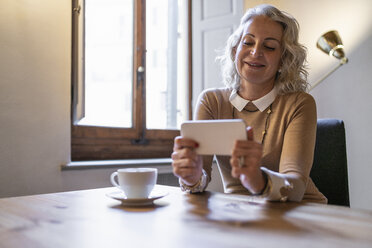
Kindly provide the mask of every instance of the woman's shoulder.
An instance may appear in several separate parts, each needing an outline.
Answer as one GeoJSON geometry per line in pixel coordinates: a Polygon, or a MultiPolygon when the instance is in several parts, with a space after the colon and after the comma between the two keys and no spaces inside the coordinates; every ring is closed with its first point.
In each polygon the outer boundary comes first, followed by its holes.
{"type": "Polygon", "coordinates": [[[210,88],[204,90],[199,96],[195,109],[196,113],[195,118],[198,119],[221,119],[224,115],[231,116],[231,105],[229,99],[232,90],[228,88],[210,88]]]}
{"type": "Polygon", "coordinates": [[[208,88],[203,90],[201,94],[204,95],[230,95],[232,91],[232,89],[230,88],[224,87],[220,87],[222,88],[208,88]]]}
{"type": "Polygon", "coordinates": [[[290,103],[295,104],[299,104],[303,103],[314,104],[315,106],[315,100],[311,94],[304,92],[291,92],[293,93],[288,93],[281,95],[279,95],[279,99],[280,101],[284,101],[288,104],[290,103]]]}
{"type": "Polygon", "coordinates": [[[232,89],[230,88],[225,87],[221,88],[210,88],[203,90],[199,96],[200,99],[219,99],[217,100],[229,99],[230,95],[231,95],[232,89]]]}
{"type": "Polygon", "coordinates": [[[301,113],[307,113],[307,116],[312,116],[316,119],[316,103],[312,95],[309,94],[305,92],[292,92],[294,93],[289,93],[282,95],[279,96],[276,103],[277,107],[277,109],[292,116],[301,113]]]}

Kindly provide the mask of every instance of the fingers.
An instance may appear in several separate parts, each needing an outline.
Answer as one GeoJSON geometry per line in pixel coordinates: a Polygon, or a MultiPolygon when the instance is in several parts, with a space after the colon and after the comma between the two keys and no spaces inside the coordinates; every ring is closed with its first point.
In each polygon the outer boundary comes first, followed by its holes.
{"type": "Polygon", "coordinates": [[[179,136],[175,138],[173,150],[171,157],[173,161],[172,162],[173,171],[174,175],[180,178],[187,184],[192,185],[196,183],[199,179],[202,173],[202,161],[200,156],[195,152],[195,148],[197,148],[198,144],[196,141],[179,136]]]}
{"type": "Polygon", "coordinates": [[[173,168],[173,173],[177,176],[182,178],[183,179],[193,176],[194,173],[197,168],[196,162],[187,158],[185,159],[174,160],[172,164],[173,168]]]}
{"type": "Polygon", "coordinates": [[[175,150],[171,155],[171,157],[173,160],[186,159],[196,160],[197,156],[197,154],[193,148],[185,147],[186,148],[179,149],[175,149],[175,150]]]}
{"type": "Polygon", "coordinates": [[[230,162],[232,168],[231,173],[231,174],[234,178],[238,178],[241,173],[242,173],[241,170],[239,163],[239,158],[235,157],[231,157],[230,162]]]}
{"type": "MultiPolygon", "coordinates": [[[[202,173],[202,161],[201,157],[197,155],[195,158],[186,157],[178,159],[173,159],[172,163],[173,171],[174,175],[182,179],[186,184],[190,185],[194,185],[199,180],[202,173]]],[[[179,157],[177,156],[179,155],[173,154],[178,152],[174,152],[171,157],[179,157]]]]}
{"type": "Polygon", "coordinates": [[[259,171],[260,166],[258,161],[261,159],[251,156],[245,156],[244,162],[244,166],[241,166],[240,163],[240,158],[238,157],[231,157],[230,162],[232,168],[231,173],[231,174],[234,178],[238,178],[241,174],[246,174],[246,175],[250,174],[253,175],[258,171],[259,171]]]}
{"type": "Polygon", "coordinates": [[[173,171],[176,176],[181,176],[182,178],[190,175],[196,169],[197,169],[199,161],[199,157],[195,152],[195,151],[188,148],[182,148],[184,149],[179,149],[173,152],[171,156],[172,160],[173,171]]]}
{"type": "Polygon", "coordinates": [[[249,126],[246,128],[247,134],[247,139],[253,141],[254,139],[254,135],[253,130],[251,126],[249,126]]]}
{"type": "Polygon", "coordinates": [[[243,141],[239,140],[235,142],[234,147],[232,153],[232,157],[238,157],[242,156],[251,157],[261,157],[262,155],[262,145],[253,141],[243,141]]]}
{"type": "Polygon", "coordinates": [[[177,136],[174,141],[174,145],[173,149],[174,151],[180,149],[186,148],[193,149],[198,147],[200,145],[197,142],[191,139],[185,138],[181,136],[177,136]]]}
{"type": "Polygon", "coordinates": [[[239,140],[235,142],[230,162],[232,169],[231,173],[233,177],[238,178],[242,174],[249,175],[249,174],[253,175],[257,173],[260,167],[262,155],[262,145],[254,141],[248,140],[242,141],[244,140],[239,140]]]}

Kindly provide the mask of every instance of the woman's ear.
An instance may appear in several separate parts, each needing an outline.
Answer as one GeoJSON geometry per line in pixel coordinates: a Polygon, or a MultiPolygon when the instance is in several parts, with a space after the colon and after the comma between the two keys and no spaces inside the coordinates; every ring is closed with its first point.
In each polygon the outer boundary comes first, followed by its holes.
{"type": "Polygon", "coordinates": [[[232,56],[231,58],[233,62],[234,60],[235,62],[235,59],[237,47],[236,46],[232,48],[232,54],[231,52],[232,56]]]}

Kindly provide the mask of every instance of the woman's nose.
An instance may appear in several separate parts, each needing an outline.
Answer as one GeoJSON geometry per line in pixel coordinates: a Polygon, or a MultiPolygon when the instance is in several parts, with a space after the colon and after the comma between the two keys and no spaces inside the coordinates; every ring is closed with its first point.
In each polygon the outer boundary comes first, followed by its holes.
{"type": "Polygon", "coordinates": [[[251,49],[250,54],[255,57],[257,57],[262,56],[262,52],[260,48],[256,47],[255,47],[251,49]]]}

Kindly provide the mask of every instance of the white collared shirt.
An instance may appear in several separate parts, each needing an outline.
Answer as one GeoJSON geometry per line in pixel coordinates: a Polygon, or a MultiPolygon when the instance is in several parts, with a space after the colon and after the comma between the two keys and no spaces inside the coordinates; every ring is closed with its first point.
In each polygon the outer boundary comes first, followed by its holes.
{"type": "MultiPolygon", "coordinates": [[[[258,108],[260,112],[262,112],[273,103],[278,93],[277,88],[278,87],[273,87],[273,88],[269,93],[262,97],[251,102],[258,108]]],[[[243,98],[239,95],[236,89],[234,89],[231,93],[229,100],[234,107],[235,107],[240,113],[244,108],[250,101],[243,98]]]]}

